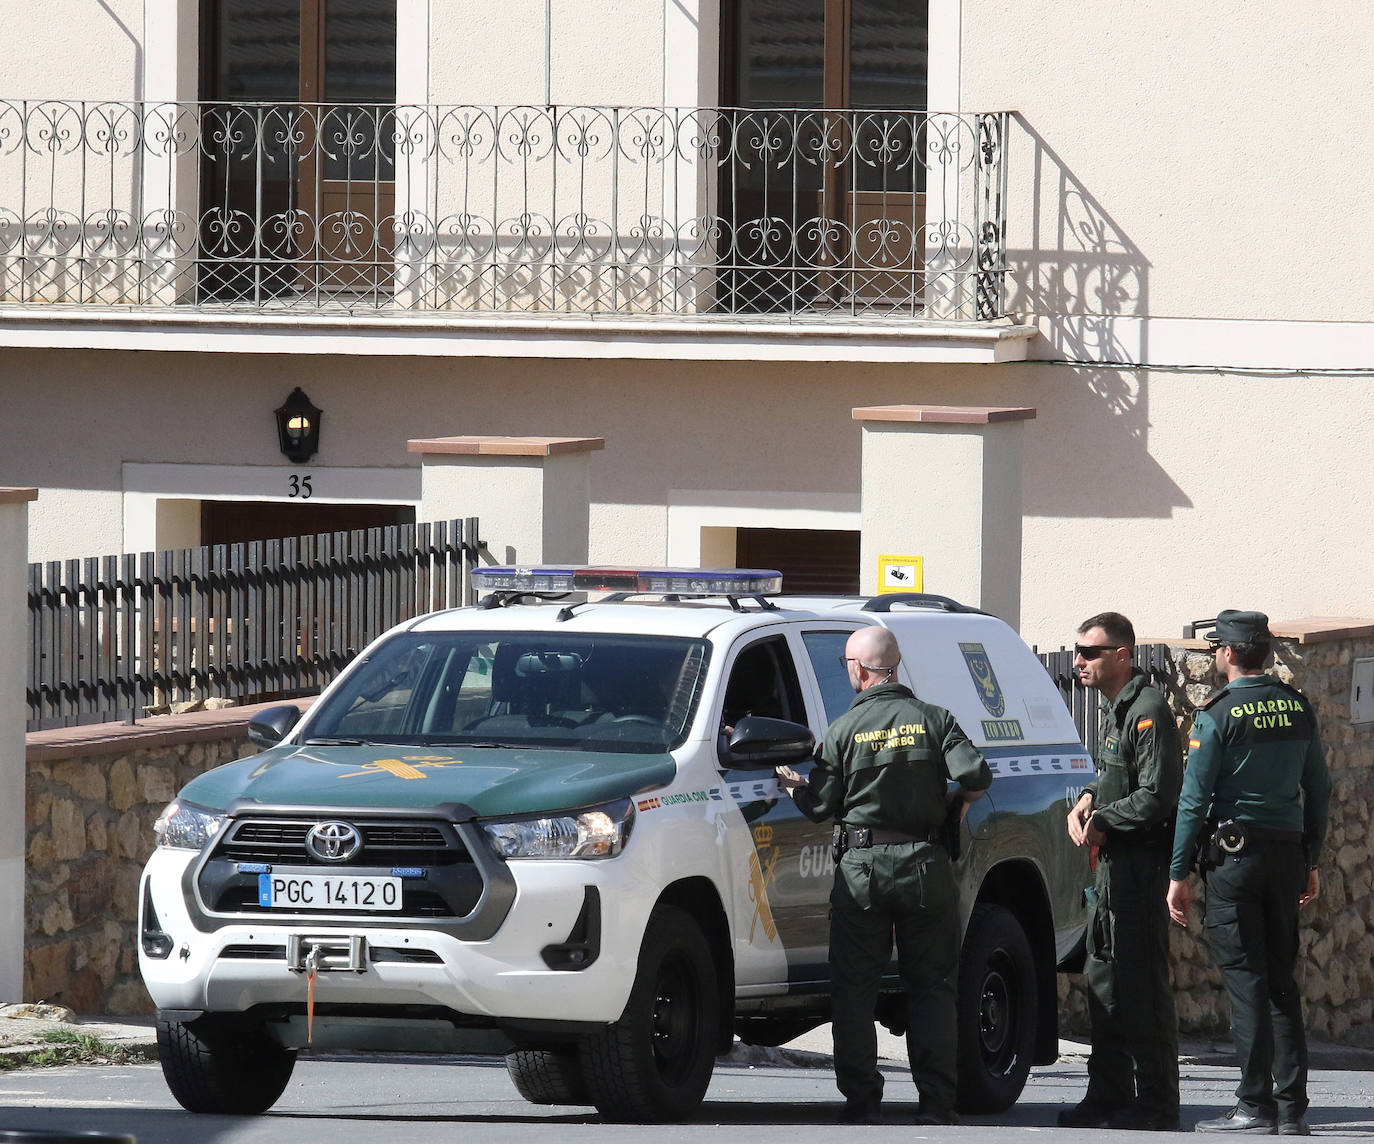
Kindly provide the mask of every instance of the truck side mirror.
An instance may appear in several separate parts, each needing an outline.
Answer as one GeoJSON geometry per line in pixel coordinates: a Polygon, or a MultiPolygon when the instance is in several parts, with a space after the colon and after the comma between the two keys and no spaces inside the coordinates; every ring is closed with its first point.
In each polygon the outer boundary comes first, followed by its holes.
{"type": "Polygon", "coordinates": [[[248,726],[248,739],[256,745],[270,748],[281,742],[301,718],[301,711],[293,705],[283,705],[268,708],[251,717],[248,726]]]}
{"type": "Polygon", "coordinates": [[[811,758],[815,745],[814,736],[808,727],[791,721],[760,716],[744,716],[722,739],[721,762],[730,768],[772,769],[778,766],[802,763],[811,758]]]}

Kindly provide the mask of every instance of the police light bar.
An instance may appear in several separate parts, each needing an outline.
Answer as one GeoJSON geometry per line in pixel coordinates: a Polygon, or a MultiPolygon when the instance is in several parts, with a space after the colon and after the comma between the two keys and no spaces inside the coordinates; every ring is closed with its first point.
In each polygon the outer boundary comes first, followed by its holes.
{"type": "Polygon", "coordinates": [[[688,595],[749,596],[780,593],[782,584],[782,574],[775,570],[749,569],[618,568],[580,566],[488,566],[471,570],[472,586],[482,591],[537,593],[559,593],[581,591],[601,591],[688,595]]]}

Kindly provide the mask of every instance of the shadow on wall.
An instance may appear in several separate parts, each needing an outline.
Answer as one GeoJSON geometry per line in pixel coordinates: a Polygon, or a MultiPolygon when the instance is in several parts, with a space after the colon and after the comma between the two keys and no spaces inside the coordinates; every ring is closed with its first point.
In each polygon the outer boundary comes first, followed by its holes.
{"type": "MultiPolygon", "coordinates": [[[[1020,131],[1030,152],[1027,214],[1015,224],[1029,227],[1029,246],[1009,250],[1008,309],[1040,326],[1038,353],[1056,362],[1113,363],[1148,361],[1147,333],[1149,262],[1139,248],[1024,117],[1013,114],[1012,131],[1020,131]]],[[[1047,393],[1031,439],[1042,437],[1026,454],[1025,512],[1040,516],[1165,517],[1193,502],[1149,453],[1149,371],[1086,364],[1080,368],[1058,367],[1052,392],[1047,393]],[[1070,479],[1074,471],[1085,474],[1085,480],[1070,479]]]]}

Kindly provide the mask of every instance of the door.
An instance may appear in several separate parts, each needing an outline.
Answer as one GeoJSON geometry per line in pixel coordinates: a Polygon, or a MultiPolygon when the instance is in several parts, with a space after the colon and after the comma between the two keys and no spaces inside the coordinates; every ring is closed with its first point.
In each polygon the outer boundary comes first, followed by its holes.
{"type": "Polygon", "coordinates": [[[731,309],[792,311],[801,309],[914,310],[920,300],[925,181],[923,159],[928,37],[927,0],[728,0],[722,23],[722,67],[729,149],[722,163],[721,212],[726,221],[721,300],[731,309]]]}
{"type": "Polygon", "coordinates": [[[394,236],[394,108],[396,85],[396,0],[204,0],[202,26],[202,109],[200,131],[204,156],[200,242],[202,295],[218,300],[254,302],[286,295],[353,301],[362,293],[380,301],[391,293],[394,236]]]}
{"type": "MultiPolygon", "coordinates": [[[[750,930],[742,935],[749,942],[777,939],[786,953],[788,980],[794,992],[819,992],[828,987],[828,898],[833,865],[828,865],[830,828],[807,820],[775,785],[772,774],[754,769],[725,769],[722,779],[735,795],[756,847],[750,858],[749,895],[755,909],[750,930]]],[[[733,650],[719,718],[722,737],[745,715],[785,719],[815,727],[817,720],[809,717],[792,647],[785,633],[774,633],[738,644],[733,650]]]]}

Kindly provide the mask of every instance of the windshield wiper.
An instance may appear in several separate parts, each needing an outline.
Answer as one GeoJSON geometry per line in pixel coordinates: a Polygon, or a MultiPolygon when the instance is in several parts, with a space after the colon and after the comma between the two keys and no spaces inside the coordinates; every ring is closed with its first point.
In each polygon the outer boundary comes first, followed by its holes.
{"type": "Polygon", "coordinates": [[[368,746],[377,745],[366,740],[351,738],[319,737],[312,737],[303,742],[303,746],[368,746]]]}

